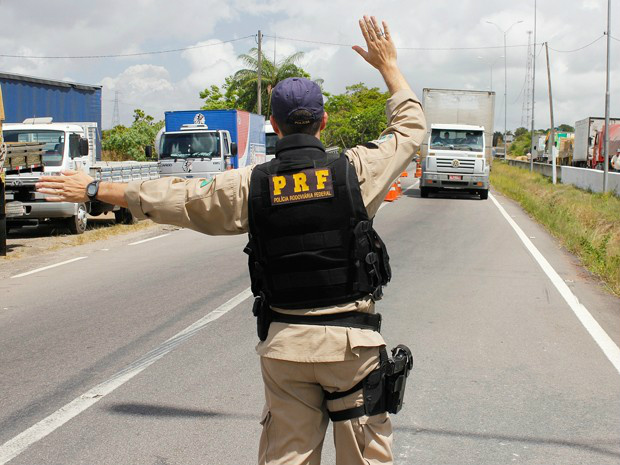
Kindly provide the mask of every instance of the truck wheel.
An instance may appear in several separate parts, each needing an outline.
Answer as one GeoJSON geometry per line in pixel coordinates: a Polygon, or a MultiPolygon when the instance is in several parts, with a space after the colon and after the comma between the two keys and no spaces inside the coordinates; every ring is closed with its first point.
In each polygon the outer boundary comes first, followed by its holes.
{"type": "Polygon", "coordinates": [[[129,209],[123,208],[118,209],[120,210],[114,211],[115,219],[117,224],[123,224],[127,225],[136,223],[136,218],[132,214],[129,209]]]}
{"type": "Polygon", "coordinates": [[[429,196],[429,188],[425,187],[420,187],[420,193],[422,198],[428,198],[429,196]]]}
{"type": "Polygon", "coordinates": [[[87,225],[87,209],[85,204],[82,203],[78,205],[78,210],[77,214],[73,216],[66,219],[66,225],[69,230],[72,234],[82,234],[86,231],[87,225]]]}
{"type": "Polygon", "coordinates": [[[480,191],[479,195],[481,200],[485,200],[488,199],[488,190],[483,190],[485,191],[480,191]]]}

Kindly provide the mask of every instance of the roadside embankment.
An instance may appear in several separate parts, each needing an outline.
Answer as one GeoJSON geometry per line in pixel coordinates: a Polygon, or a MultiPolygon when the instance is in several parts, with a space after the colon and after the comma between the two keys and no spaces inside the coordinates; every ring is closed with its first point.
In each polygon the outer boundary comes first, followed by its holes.
{"type": "Polygon", "coordinates": [[[552,185],[550,178],[496,161],[491,172],[491,185],[501,193],[519,202],[530,215],[543,225],[570,251],[578,256],[589,270],[600,277],[615,295],[620,295],[620,199],[612,194],[597,194],[581,190],[569,185],[558,184],[552,185]]]}

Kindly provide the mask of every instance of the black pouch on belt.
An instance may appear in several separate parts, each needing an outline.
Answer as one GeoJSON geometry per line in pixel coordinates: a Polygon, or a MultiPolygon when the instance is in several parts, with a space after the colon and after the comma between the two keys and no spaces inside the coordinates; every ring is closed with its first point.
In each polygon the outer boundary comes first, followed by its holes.
{"type": "Polygon", "coordinates": [[[265,341],[268,335],[269,328],[272,321],[272,311],[264,296],[259,296],[255,298],[252,310],[253,314],[257,319],[257,332],[258,336],[261,341],[265,341]]]}

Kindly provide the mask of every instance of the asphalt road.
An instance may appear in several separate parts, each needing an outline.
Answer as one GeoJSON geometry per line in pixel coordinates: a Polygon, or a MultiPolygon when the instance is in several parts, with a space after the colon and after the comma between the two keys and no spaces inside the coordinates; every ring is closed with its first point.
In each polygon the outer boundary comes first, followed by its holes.
{"type": "MultiPolygon", "coordinates": [[[[106,242],[105,250],[92,244],[60,251],[34,260],[2,263],[0,279],[0,465],[51,464],[239,465],[256,462],[262,392],[250,298],[244,300],[249,284],[244,253],[245,237],[210,237],[179,229],[163,237],[133,245],[121,237],[106,242]],[[81,257],[85,258],[17,278],[12,276],[81,257]]],[[[391,347],[403,342],[413,350],[415,361],[403,411],[394,417],[396,464],[620,464],[620,374],[492,200],[483,201],[467,196],[440,196],[422,200],[414,187],[400,199],[383,207],[375,222],[390,250],[394,276],[379,307],[384,316],[383,334],[391,347]]],[[[512,202],[496,194],[496,199],[611,339],[611,351],[620,344],[620,299],[610,296],[571,256],[512,202]]],[[[324,463],[335,463],[330,436],[324,446],[324,463]]],[[[404,188],[415,181],[407,177],[404,188]]]]}

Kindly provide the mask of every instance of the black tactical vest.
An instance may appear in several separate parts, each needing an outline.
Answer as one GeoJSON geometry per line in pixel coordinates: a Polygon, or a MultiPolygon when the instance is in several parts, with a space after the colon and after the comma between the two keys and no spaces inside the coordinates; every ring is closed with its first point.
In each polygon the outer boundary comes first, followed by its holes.
{"type": "Polygon", "coordinates": [[[313,308],[351,302],[370,294],[377,300],[381,297],[381,286],[387,284],[391,276],[388,254],[383,243],[372,227],[363,202],[355,169],[344,155],[327,154],[319,140],[312,136],[296,134],[278,141],[275,159],[254,169],[251,177],[249,207],[249,243],[245,250],[248,255],[253,295],[263,297],[269,305],[287,309],[313,308]]]}

